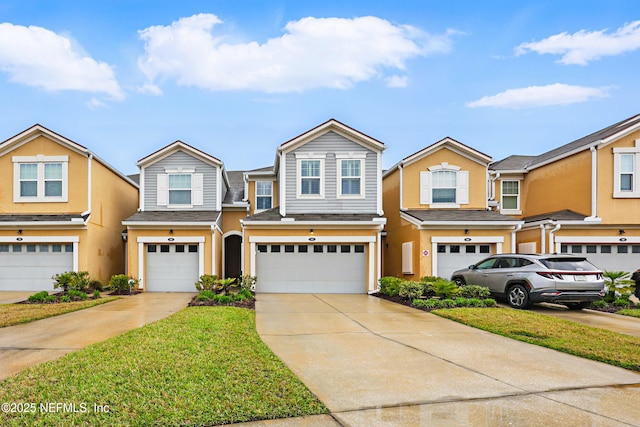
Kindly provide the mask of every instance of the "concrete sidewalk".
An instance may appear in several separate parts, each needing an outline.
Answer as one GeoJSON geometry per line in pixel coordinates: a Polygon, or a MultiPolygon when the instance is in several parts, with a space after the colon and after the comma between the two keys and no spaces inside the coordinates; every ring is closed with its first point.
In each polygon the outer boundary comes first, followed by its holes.
{"type": "MultiPolygon", "coordinates": [[[[67,353],[76,351],[94,343],[99,342],[166,317],[184,308],[195,294],[191,293],[142,293],[134,296],[125,296],[118,300],[90,308],[24,324],[0,328],[0,381],[30,366],[58,358],[67,353]]],[[[0,294],[0,301],[10,301],[14,296],[0,294]]]]}
{"type": "Polygon", "coordinates": [[[559,425],[640,425],[640,406],[631,402],[640,402],[640,374],[506,338],[465,326],[430,314],[366,295],[289,295],[259,294],[256,306],[258,331],[264,341],[329,408],[332,415],[291,420],[278,420],[248,424],[258,426],[315,425],[429,425],[447,426],[484,425],[552,426],[559,425]]]}

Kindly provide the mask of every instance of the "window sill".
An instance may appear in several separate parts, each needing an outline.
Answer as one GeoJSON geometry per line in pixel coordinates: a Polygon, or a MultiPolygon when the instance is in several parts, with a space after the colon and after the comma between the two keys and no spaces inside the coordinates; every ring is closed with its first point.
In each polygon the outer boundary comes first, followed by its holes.
{"type": "Polygon", "coordinates": [[[501,214],[512,215],[521,215],[522,213],[522,211],[521,210],[509,209],[501,209],[500,212],[501,214]]]}
{"type": "Polygon", "coordinates": [[[613,197],[616,198],[628,198],[626,199],[635,198],[640,198],[640,193],[634,192],[614,192],[613,197]]]}
{"type": "Polygon", "coordinates": [[[325,198],[324,195],[306,195],[298,194],[297,197],[297,199],[323,199],[325,198]]]}
{"type": "Polygon", "coordinates": [[[167,208],[170,209],[193,209],[194,206],[192,205],[167,205],[167,208]]]}
{"type": "Polygon", "coordinates": [[[337,195],[338,200],[339,199],[364,199],[365,197],[365,196],[361,194],[355,195],[344,195],[341,194],[337,195]]]}
{"type": "Polygon", "coordinates": [[[39,198],[35,197],[31,197],[27,198],[14,198],[14,203],[64,203],[68,202],[68,199],[63,197],[43,197],[39,198]]]}
{"type": "Polygon", "coordinates": [[[452,203],[431,203],[430,205],[429,203],[429,208],[433,208],[438,209],[436,208],[455,209],[460,208],[460,204],[452,203]]]}

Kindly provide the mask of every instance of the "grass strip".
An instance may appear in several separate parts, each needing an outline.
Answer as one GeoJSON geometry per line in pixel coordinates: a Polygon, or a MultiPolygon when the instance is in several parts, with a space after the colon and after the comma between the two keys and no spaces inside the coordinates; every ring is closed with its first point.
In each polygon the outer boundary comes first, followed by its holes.
{"type": "Polygon", "coordinates": [[[640,318],[640,309],[622,309],[624,310],[620,310],[615,314],[619,314],[623,315],[628,316],[639,318],[640,318]]]}
{"type": "Polygon", "coordinates": [[[457,308],[453,309],[434,310],[432,313],[470,326],[521,341],[549,348],[570,354],[602,362],[640,372],[640,338],[579,324],[566,320],[528,311],[499,308],[457,308]]]}
{"type": "Polygon", "coordinates": [[[18,402],[33,403],[62,402],[73,403],[82,410],[84,404],[87,412],[73,411],[42,412],[39,407],[34,413],[0,413],[0,426],[61,426],[84,425],[151,426],[204,426],[328,413],[327,409],[285,365],[263,343],[255,331],[255,311],[231,307],[190,307],[170,317],[67,355],[60,359],[30,368],[0,383],[0,402],[18,402]],[[94,405],[108,406],[109,412],[96,410],[94,405]]]}
{"type": "Polygon", "coordinates": [[[55,316],[92,307],[118,299],[118,297],[106,297],[93,300],[66,303],[44,304],[4,304],[0,305],[0,328],[33,321],[55,316]]]}

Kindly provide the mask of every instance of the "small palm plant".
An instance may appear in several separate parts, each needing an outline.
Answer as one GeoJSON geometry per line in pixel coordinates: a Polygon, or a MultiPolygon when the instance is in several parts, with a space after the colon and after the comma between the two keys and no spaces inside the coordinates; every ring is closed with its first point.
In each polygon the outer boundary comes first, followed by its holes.
{"type": "Polygon", "coordinates": [[[604,271],[603,275],[605,279],[606,289],[605,301],[611,302],[622,295],[631,292],[634,282],[630,279],[631,273],[620,271],[604,271]]]}

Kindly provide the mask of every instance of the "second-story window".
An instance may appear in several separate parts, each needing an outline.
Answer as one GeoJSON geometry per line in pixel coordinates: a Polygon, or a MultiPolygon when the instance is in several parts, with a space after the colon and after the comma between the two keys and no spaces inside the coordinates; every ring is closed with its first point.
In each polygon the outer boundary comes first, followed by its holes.
{"type": "Polygon", "coordinates": [[[256,181],[256,210],[266,210],[272,208],[273,190],[273,181],[256,181]]]}
{"type": "Polygon", "coordinates": [[[432,203],[456,203],[457,171],[448,171],[437,171],[432,173],[432,203]]]}
{"type": "Polygon", "coordinates": [[[321,195],[321,160],[317,159],[313,159],[309,160],[300,160],[300,191],[301,195],[321,195]]]}
{"type": "Polygon", "coordinates": [[[345,196],[360,196],[362,193],[362,161],[358,159],[344,159],[340,161],[340,195],[345,196]]]}
{"type": "Polygon", "coordinates": [[[168,187],[169,193],[169,205],[192,205],[192,190],[191,186],[192,176],[191,174],[170,174],[169,177],[168,187]]]}
{"type": "Polygon", "coordinates": [[[634,190],[633,181],[634,183],[634,154],[621,154],[620,157],[620,191],[626,191],[633,192],[634,190]]]}
{"type": "Polygon", "coordinates": [[[501,210],[520,210],[519,199],[519,181],[501,181],[501,196],[502,200],[501,205],[501,210]]]}
{"type": "Polygon", "coordinates": [[[635,147],[619,147],[613,149],[614,157],[614,187],[613,198],[640,198],[640,139],[635,141],[635,147]]]}
{"type": "Polygon", "coordinates": [[[19,156],[13,157],[14,167],[14,201],[19,202],[67,202],[67,178],[68,158],[65,156],[39,156],[23,157],[19,156]]]}

